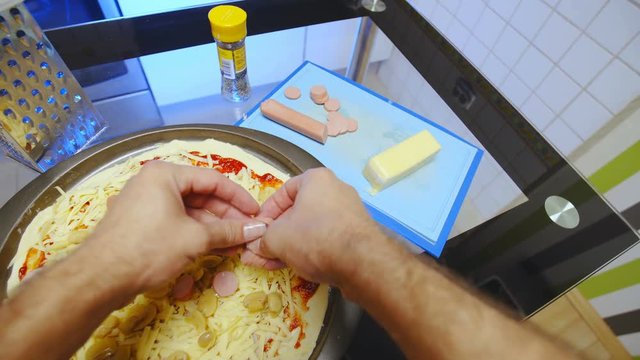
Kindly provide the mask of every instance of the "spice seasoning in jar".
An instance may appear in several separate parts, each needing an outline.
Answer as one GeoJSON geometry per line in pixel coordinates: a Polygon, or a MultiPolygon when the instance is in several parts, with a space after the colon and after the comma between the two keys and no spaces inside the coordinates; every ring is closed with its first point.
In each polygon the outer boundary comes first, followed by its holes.
{"type": "Polygon", "coordinates": [[[245,44],[245,39],[247,34],[246,23],[247,15],[245,11],[237,7],[228,5],[222,5],[215,7],[209,11],[208,16],[212,31],[213,36],[216,42],[222,79],[221,90],[224,97],[231,101],[238,102],[248,100],[251,91],[247,71],[245,44]]]}

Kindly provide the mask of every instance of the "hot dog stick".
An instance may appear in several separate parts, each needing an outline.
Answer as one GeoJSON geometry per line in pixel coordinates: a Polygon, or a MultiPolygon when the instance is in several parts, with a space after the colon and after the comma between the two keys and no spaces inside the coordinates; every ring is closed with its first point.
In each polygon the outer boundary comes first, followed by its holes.
{"type": "Polygon", "coordinates": [[[310,138],[323,144],[326,142],[327,136],[327,126],[324,124],[312,118],[286,106],[273,99],[270,99],[263,102],[260,106],[261,111],[264,116],[284,126],[302,134],[310,138]]]}

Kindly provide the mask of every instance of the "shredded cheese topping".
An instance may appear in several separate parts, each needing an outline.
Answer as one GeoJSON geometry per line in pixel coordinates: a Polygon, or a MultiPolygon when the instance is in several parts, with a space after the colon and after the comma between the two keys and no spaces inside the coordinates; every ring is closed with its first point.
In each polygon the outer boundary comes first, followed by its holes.
{"type": "MultiPolygon", "coordinates": [[[[183,352],[191,359],[208,358],[237,359],[306,359],[313,350],[324,316],[328,299],[328,287],[321,285],[311,299],[306,298],[291,285],[305,282],[289,268],[271,271],[244,266],[237,255],[226,259],[207,256],[192,263],[184,272],[196,279],[193,296],[187,301],[174,300],[170,294],[176,279],[159,290],[137,296],[132,303],[113,313],[75,355],[72,359],[93,359],[98,354],[147,359],[169,359],[183,352]],[[212,299],[201,295],[206,291],[210,292],[212,279],[215,272],[232,270],[238,279],[239,289],[229,297],[216,297],[217,308],[212,316],[205,316],[203,309],[212,299]],[[246,296],[257,291],[280,294],[283,309],[276,315],[267,311],[251,312],[242,304],[246,296]],[[206,331],[215,339],[209,344],[199,344],[198,339],[206,331]]],[[[190,142],[175,141],[127,160],[102,171],[66,192],[59,188],[60,196],[52,206],[40,212],[26,230],[13,263],[12,275],[8,285],[10,291],[37,269],[65,257],[87,237],[107,211],[107,199],[119,193],[126,182],[142,168],[147,161],[157,159],[179,164],[198,166],[217,169],[230,179],[243,187],[261,204],[289,177],[235,146],[213,140],[190,142]]]]}

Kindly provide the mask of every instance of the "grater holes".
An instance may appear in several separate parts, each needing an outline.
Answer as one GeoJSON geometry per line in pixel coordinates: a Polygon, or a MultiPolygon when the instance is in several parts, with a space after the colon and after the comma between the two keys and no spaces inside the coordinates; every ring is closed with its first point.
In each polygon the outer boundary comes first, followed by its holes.
{"type": "Polygon", "coordinates": [[[33,89],[31,92],[32,96],[38,100],[43,100],[43,95],[41,93],[38,89],[33,89]]]}
{"type": "Polygon", "coordinates": [[[0,31],[5,32],[3,33],[8,34],[10,33],[10,28],[9,30],[8,25],[5,18],[4,17],[0,15],[0,31]]]}
{"type": "Polygon", "coordinates": [[[49,88],[51,90],[55,90],[55,84],[50,80],[48,79],[44,81],[43,84],[45,88],[49,88]]]}
{"type": "Polygon", "coordinates": [[[26,32],[22,30],[18,30],[15,34],[18,39],[24,46],[28,47],[31,45],[31,41],[29,37],[27,36],[26,32]]]}
{"type": "Polygon", "coordinates": [[[26,110],[30,110],[31,106],[28,101],[24,98],[19,98],[17,101],[18,106],[26,110]]]}
{"type": "Polygon", "coordinates": [[[58,104],[54,96],[50,96],[47,98],[47,102],[50,106],[51,105],[55,107],[58,107],[58,104]]]}
{"type": "Polygon", "coordinates": [[[0,89],[0,97],[9,99],[10,101],[12,98],[12,97],[8,90],[3,88],[4,89],[0,89]]]}
{"type": "Polygon", "coordinates": [[[42,118],[46,118],[47,114],[46,115],[46,110],[40,106],[36,106],[34,109],[35,114],[42,118]]]}
{"type": "Polygon", "coordinates": [[[51,120],[56,124],[60,124],[62,119],[61,118],[57,113],[53,113],[50,117],[51,120]]]}
{"type": "Polygon", "coordinates": [[[37,73],[33,70],[28,70],[26,74],[27,78],[28,78],[32,81],[36,83],[38,82],[38,78],[37,73]]]}
{"type": "Polygon", "coordinates": [[[7,118],[14,120],[17,118],[17,117],[14,111],[10,108],[5,108],[3,111],[3,115],[7,118]]]}
{"type": "Polygon", "coordinates": [[[37,52],[43,56],[43,57],[47,57],[46,47],[44,43],[42,41],[38,41],[35,45],[37,52]]]}
{"type": "Polygon", "coordinates": [[[22,91],[25,91],[26,89],[22,81],[18,79],[17,79],[15,80],[14,80],[12,84],[13,84],[14,88],[18,89],[22,91]]]}
{"type": "Polygon", "coordinates": [[[44,61],[40,63],[40,68],[50,74],[51,73],[51,69],[49,65],[46,61],[44,61]]]}
{"type": "Polygon", "coordinates": [[[11,54],[15,54],[16,53],[14,44],[13,43],[10,38],[6,37],[4,37],[0,42],[1,45],[3,46],[4,50],[11,54]]]}
{"type": "Polygon", "coordinates": [[[22,120],[23,124],[33,127],[34,125],[34,123],[32,119],[28,116],[24,116],[22,120]]]}
{"type": "Polygon", "coordinates": [[[15,22],[16,22],[19,24],[24,24],[24,18],[19,9],[15,8],[11,8],[9,11],[15,22]]]}
{"type": "Polygon", "coordinates": [[[51,133],[50,129],[49,128],[46,124],[42,123],[41,122],[38,126],[38,129],[42,132],[47,135],[50,135],[51,133]]]}
{"type": "Polygon", "coordinates": [[[32,63],[33,63],[33,58],[30,52],[26,50],[22,52],[22,58],[32,63]]]}
{"type": "Polygon", "coordinates": [[[7,61],[7,65],[11,71],[15,72],[19,72],[21,71],[21,67],[19,63],[14,59],[10,59],[7,61]]]}

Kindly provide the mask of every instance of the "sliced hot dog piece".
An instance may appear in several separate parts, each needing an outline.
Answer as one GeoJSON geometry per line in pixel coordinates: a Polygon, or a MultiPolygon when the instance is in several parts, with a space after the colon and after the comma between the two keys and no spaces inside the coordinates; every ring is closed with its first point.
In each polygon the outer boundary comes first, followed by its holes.
{"type": "Polygon", "coordinates": [[[263,102],[260,107],[262,114],[266,117],[284,126],[323,144],[326,142],[327,136],[327,129],[326,125],[310,117],[288,107],[273,99],[270,99],[263,102]]]}
{"type": "Polygon", "coordinates": [[[286,88],[284,92],[285,97],[292,100],[295,100],[301,97],[301,93],[300,89],[294,86],[290,86],[286,88]]]}
{"type": "Polygon", "coordinates": [[[326,88],[322,85],[316,85],[312,87],[310,92],[310,96],[313,102],[319,105],[321,105],[325,103],[329,98],[329,96],[326,88]]]}
{"type": "Polygon", "coordinates": [[[228,271],[223,271],[216,274],[213,281],[213,287],[216,292],[219,296],[224,297],[229,296],[236,292],[238,288],[238,280],[234,272],[228,271]]]}
{"type": "Polygon", "coordinates": [[[185,301],[190,299],[193,294],[194,284],[194,278],[189,275],[185,274],[180,276],[176,282],[173,289],[173,296],[176,300],[185,301]]]}
{"type": "Polygon", "coordinates": [[[339,100],[334,98],[330,98],[323,105],[326,111],[331,112],[335,112],[339,110],[341,106],[340,102],[339,100]]]}
{"type": "Polygon", "coordinates": [[[349,132],[355,132],[358,128],[358,123],[356,120],[352,119],[348,119],[348,126],[347,128],[349,132]]]}
{"type": "Polygon", "coordinates": [[[340,114],[336,112],[329,112],[327,116],[327,123],[328,135],[334,137],[338,136],[340,131],[341,125],[339,118],[340,118],[340,114]]]}

